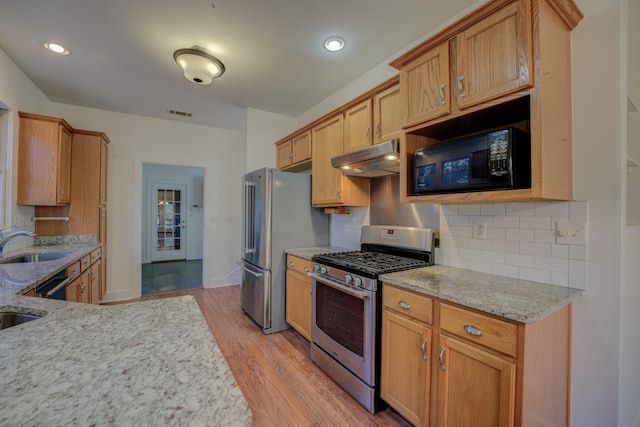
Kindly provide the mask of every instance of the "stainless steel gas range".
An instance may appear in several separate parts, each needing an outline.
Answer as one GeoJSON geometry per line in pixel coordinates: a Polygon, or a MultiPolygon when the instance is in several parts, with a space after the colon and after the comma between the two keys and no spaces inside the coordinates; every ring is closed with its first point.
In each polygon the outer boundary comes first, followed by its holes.
{"type": "Polygon", "coordinates": [[[381,282],[377,279],[382,274],[426,266],[433,264],[434,229],[393,226],[364,226],[361,233],[361,250],[316,255],[312,258],[313,264],[312,309],[311,358],[318,365],[371,413],[375,413],[384,406],[379,396],[381,315],[382,307],[381,282]]]}

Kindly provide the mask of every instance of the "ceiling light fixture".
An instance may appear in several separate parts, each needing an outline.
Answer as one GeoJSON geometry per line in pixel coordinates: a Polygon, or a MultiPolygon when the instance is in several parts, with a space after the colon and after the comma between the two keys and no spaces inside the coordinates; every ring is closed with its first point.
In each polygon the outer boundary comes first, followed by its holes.
{"type": "Polygon", "coordinates": [[[175,50],[173,57],[177,64],[183,69],[185,78],[197,84],[206,85],[210,84],[214,78],[221,76],[225,72],[225,68],[222,62],[215,57],[206,52],[204,49],[194,45],[192,48],[175,50]]]}
{"type": "Polygon", "coordinates": [[[45,43],[44,46],[47,49],[55,53],[62,55],[69,55],[70,51],[68,50],[63,46],[59,44],[53,43],[45,43]]]}
{"type": "Polygon", "coordinates": [[[332,52],[336,52],[341,50],[344,48],[345,44],[345,40],[340,37],[335,36],[337,37],[331,37],[324,41],[324,47],[328,50],[332,52]]]}

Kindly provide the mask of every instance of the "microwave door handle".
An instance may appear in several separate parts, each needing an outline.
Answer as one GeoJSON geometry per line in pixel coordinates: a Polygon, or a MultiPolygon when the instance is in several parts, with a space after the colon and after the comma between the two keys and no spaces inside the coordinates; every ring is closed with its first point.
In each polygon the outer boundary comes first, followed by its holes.
{"type": "Polygon", "coordinates": [[[363,291],[359,291],[346,286],[341,285],[332,281],[330,281],[323,277],[314,273],[307,274],[316,281],[340,291],[344,292],[352,296],[362,300],[366,300],[370,297],[370,293],[363,291]]]}

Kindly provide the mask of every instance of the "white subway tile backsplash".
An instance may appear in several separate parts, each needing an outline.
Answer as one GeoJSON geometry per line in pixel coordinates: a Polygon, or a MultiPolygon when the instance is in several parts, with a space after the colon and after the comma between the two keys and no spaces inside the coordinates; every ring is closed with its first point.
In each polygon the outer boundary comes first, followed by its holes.
{"type": "Polygon", "coordinates": [[[535,235],[534,230],[526,229],[506,229],[506,240],[511,240],[525,242],[533,242],[535,239],[535,235]]]}
{"type": "Polygon", "coordinates": [[[436,261],[442,264],[500,275],[553,284],[560,286],[569,286],[585,289],[587,280],[587,245],[561,245],[556,243],[556,223],[572,221],[584,222],[588,230],[588,202],[527,202],[525,203],[505,203],[462,205],[442,205],[440,211],[440,250],[436,257],[436,261]],[[474,221],[486,221],[487,225],[486,239],[473,239],[472,233],[474,221]]]}
{"type": "Polygon", "coordinates": [[[535,202],[535,216],[569,216],[569,202],[535,202]]]}
{"type": "Polygon", "coordinates": [[[531,216],[520,216],[520,229],[530,229],[551,230],[551,217],[531,216]]]}
{"type": "Polygon", "coordinates": [[[535,257],[531,255],[524,255],[512,253],[506,253],[505,263],[508,265],[513,265],[521,267],[526,267],[533,268],[535,265],[535,257]]]}
{"type": "Polygon", "coordinates": [[[506,204],[502,203],[498,203],[494,204],[484,204],[480,205],[481,211],[481,215],[486,216],[504,216],[506,213],[506,204]]]}
{"type": "Polygon", "coordinates": [[[569,259],[560,259],[551,257],[537,256],[535,258],[535,268],[538,269],[551,271],[564,272],[569,272],[569,259]]]}
{"type": "Polygon", "coordinates": [[[537,256],[551,256],[551,245],[544,243],[524,242],[520,242],[520,253],[523,254],[537,256]]]}

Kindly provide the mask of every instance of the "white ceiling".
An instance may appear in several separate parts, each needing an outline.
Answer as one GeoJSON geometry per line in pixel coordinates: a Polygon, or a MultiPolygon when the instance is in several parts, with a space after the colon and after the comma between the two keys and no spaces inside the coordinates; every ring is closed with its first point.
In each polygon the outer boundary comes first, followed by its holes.
{"type": "MultiPolygon", "coordinates": [[[[435,28],[482,0],[153,0],[0,0],[0,47],[45,94],[52,101],[121,112],[182,121],[230,129],[244,130],[244,109],[248,107],[296,117],[370,69],[412,44],[435,28]],[[195,45],[204,47],[226,65],[226,73],[208,86],[197,85],[186,80],[173,59],[173,51],[195,45]],[[333,34],[347,39],[346,49],[338,53],[329,53],[322,48],[322,41],[333,34]],[[47,41],[61,43],[72,52],[69,56],[58,56],[44,49],[43,44],[47,41]],[[193,117],[188,119],[167,114],[170,109],[193,113],[193,117]]],[[[583,0],[579,2],[598,4],[598,0],[583,0]]]]}

